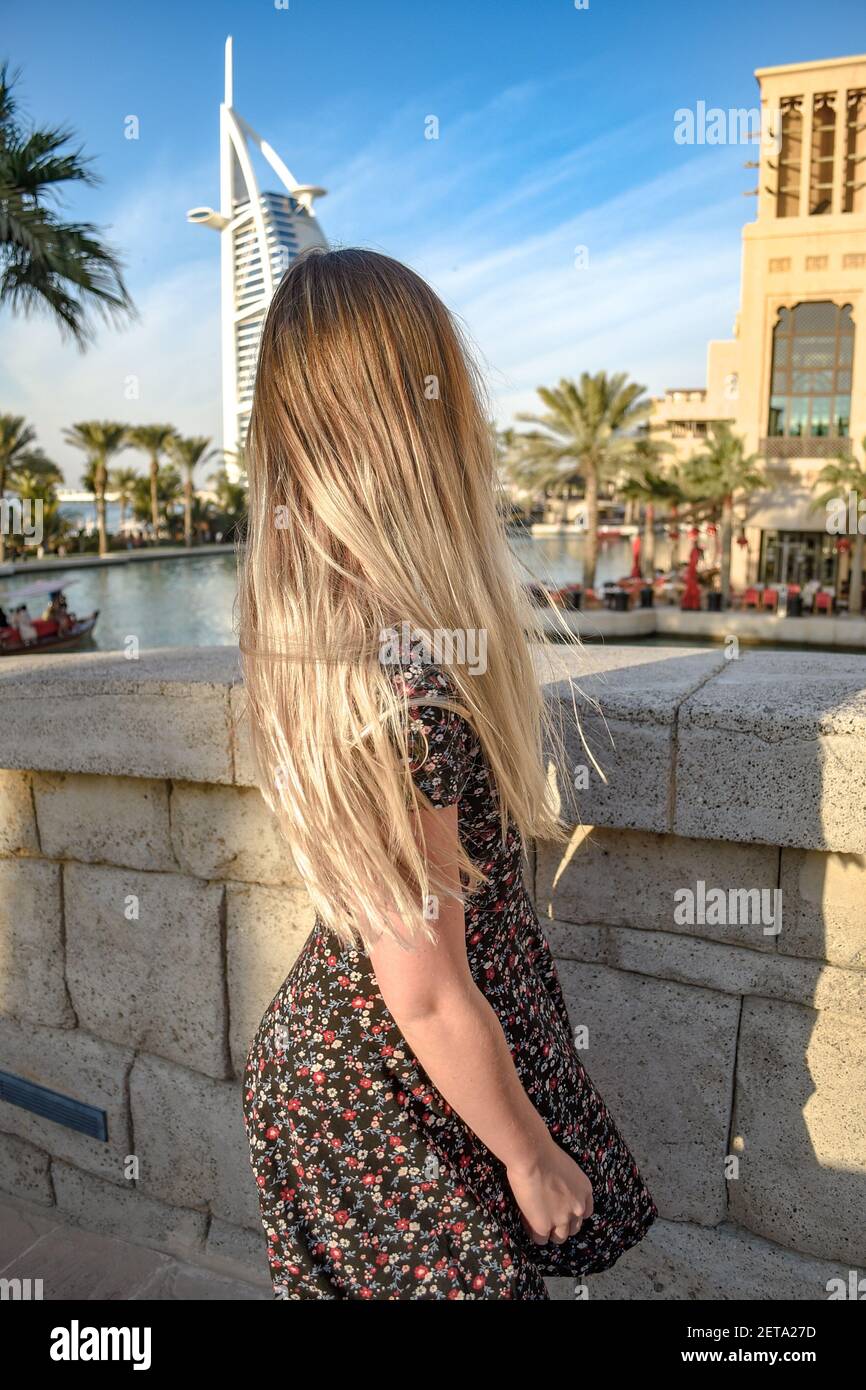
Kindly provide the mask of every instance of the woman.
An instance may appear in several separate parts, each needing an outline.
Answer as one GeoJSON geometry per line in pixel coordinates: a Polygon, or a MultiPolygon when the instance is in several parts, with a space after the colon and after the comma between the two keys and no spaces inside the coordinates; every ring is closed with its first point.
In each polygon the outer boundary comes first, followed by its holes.
{"type": "Polygon", "coordinates": [[[494,456],[478,381],[453,319],[428,286],[405,266],[370,251],[308,252],[282,278],[264,325],[249,436],[249,523],[240,586],[240,637],[254,751],[264,797],[277,816],[316,910],[315,927],[263,1018],[247,1055],[243,1109],[276,1297],[292,1299],[547,1299],[543,1275],[580,1275],[608,1267],[643,1235],[658,1213],[629,1151],[579,1060],[553,959],[523,881],[523,842],[530,836],[564,839],[540,753],[546,714],[525,634],[540,635],[516,580],[496,505],[494,456]]]}

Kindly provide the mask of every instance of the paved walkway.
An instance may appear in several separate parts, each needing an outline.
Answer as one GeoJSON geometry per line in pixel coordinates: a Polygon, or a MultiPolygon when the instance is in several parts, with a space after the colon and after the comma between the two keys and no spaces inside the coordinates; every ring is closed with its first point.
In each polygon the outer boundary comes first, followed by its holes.
{"type": "MultiPolygon", "coordinates": [[[[0,1280],[20,1279],[43,1280],[43,1300],[186,1300],[203,1301],[274,1300],[270,1284],[258,1285],[197,1265],[190,1264],[115,1236],[93,1234],[65,1221],[57,1211],[6,1195],[0,1199],[0,1280]]],[[[7,1293],[0,1293],[0,1299],[11,1296],[7,1293]]]]}

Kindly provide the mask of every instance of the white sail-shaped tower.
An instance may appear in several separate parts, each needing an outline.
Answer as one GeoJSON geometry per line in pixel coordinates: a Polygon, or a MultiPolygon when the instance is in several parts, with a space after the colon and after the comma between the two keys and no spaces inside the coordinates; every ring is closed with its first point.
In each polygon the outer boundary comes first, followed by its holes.
{"type": "Polygon", "coordinates": [[[195,207],[186,214],[189,222],[214,228],[221,237],[221,323],[223,442],[229,475],[236,480],[240,472],[233,460],[243,448],[249,420],[261,327],[276,285],[292,260],[311,245],[328,246],[313,207],[314,198],[325,195],[324,188],[299,184],[274,150],[233,108],[232,40],[230,36],[225,44],[225,98],[220,107],[220,208],[195,207]],[[256,148],[273,171],[285,191],[260,191],[251,155],[256,148]]]}

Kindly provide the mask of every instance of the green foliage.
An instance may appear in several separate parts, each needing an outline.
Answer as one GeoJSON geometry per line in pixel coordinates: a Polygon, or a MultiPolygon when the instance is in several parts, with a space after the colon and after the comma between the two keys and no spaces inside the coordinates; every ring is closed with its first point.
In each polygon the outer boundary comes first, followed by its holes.
{"type": "Polygon", "coordinates": [[[94,317],[116,322],[128,321],[136,312],[123,280],[120,259],[92,224],[63,220],[54,207],[66,184],[92,185],[98,182],[90,161],[77,149],[70,149],[71,131],[57,126],[24,130],[17,118],[17,105],[13,90],[19,74],[9,75],[8,63],[0,67],[0,305],[6,304],[15,312],[49,311],[64,333],[83,348],[94,338],[94,317]]]}

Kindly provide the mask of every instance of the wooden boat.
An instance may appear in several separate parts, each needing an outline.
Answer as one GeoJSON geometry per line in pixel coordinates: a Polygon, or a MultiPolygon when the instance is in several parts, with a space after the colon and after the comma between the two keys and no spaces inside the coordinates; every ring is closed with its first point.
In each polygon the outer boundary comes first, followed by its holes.
{"type": "MultiPolygon", "coordinates": [[[[30,618],[30,622],[37,634],[32,642],[23,642],[17,627],[10,625],[0,626],[0,657],[32,654],[45,651],[58,651],[73,648],[88,638],[94,629],[99,615],[99,610],[81,618],[70,614],[72,621],[62,627],[58,619],[30,618]]],[[[52,596],[61,593],[75,581],[70,577],[57,580],[49,579],[39,580],[0,597],[0,604],[7,612],[13,610],[16,604],[28,598],[52,596]]]]}
{"type": "Polygon", "coordinates": [[[33,620],[33,625],[37,630],[38,635],[36,640],[28,644],[23,643],[16,629],[7,627],[0,629],[0,656],[27,655],[46,650],[56,651],[76,646],[93,631],[100,611],[96,609],[91,615],[72,624],[62,633],[58,632],[58,623],[40,619],[33,620]]]}

